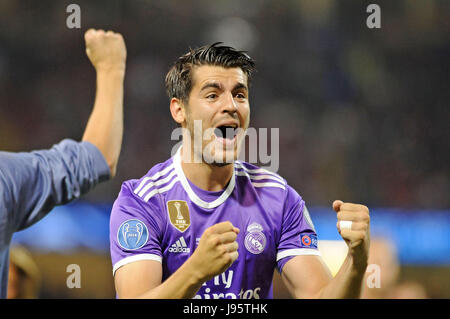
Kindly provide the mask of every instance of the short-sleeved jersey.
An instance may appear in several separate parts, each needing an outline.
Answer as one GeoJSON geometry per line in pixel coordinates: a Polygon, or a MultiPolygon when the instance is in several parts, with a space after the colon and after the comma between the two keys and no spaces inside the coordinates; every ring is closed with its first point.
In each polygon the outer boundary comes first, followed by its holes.
{"type": "Polygon", "coordinates": [[[124,182],[112,209],[110,224],[110,243],[113,273],[119,268],[129,263],[141,260],[152,260],[161,262],[163,271],[163,281],[176,271],[194,252],[204,231],[209,227],[220,222],[229,221],[240,230],[237,239],[239,246],[239,257],[225,272],[204,283],[195,298],[213,299],[218,298],[272,298],[272,287],[273,273],[276,266],[281,273],[284,264],[291,258],[298,255],[321,255],[317,249],[317,235],[302,198],[279,175],[245,162],[235,161],[233,174],[226,188],[220,192],[208,192],[197,187],[186,178],[182,169],[179,149],[175,155],[165,162],[155,165],[143,178],[124,182]]]}

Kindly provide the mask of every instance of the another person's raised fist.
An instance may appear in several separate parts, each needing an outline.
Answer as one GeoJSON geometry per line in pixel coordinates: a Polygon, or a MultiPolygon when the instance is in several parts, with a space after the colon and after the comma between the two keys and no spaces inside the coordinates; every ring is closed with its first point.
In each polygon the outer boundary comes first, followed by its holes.
{"type": "Polygon", "coordinates": [[[85,34],[86,52],[92,64],[97,71],[121,70],[125,71],[126,57],[126,48],[124,40],[121,34],[110,31],[105,32],[104,30],[89,29],[85,34]]]}

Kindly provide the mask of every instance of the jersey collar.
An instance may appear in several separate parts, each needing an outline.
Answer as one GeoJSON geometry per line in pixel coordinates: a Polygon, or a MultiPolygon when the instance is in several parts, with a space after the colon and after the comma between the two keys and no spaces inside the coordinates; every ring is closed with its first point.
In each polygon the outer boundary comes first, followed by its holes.
{"type": "Polygon", "coordinates": [[[196,193],[192,189],[182,169],[181,164],[181,145],[177,151],[173,158],[174,168],[179,179],[181,184],[191,200],[193,202],[200,207],[209,209],[214,208],[220,205],[225,202],[228,197],[230,196],[234,189],[235,185],[235,171],[233,168],[233,173],[230,181],[227,187],[223,193],[215,200],[211,202],[207,202],[198,197],[196,193]]]}

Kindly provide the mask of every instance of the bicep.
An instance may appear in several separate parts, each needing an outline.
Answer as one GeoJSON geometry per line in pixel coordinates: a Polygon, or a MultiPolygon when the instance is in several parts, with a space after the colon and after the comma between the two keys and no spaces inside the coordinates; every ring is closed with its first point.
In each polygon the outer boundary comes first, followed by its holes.
{"type": "Polygon", "coordinates": [[[114,278],[116,290],[118,298],[137,298],[152,289],[160,285],[162,281],[162,266],[160,262],[152,260],[143,260],[137,261],[125,265],[116,270],[114,278]]]}
{"type": "Polygon", "coordinates": [[[308,255],[304,255],[302,256],[296,256],[289,260],[283,267],[281,275],[283,281],[291,294],[295,298],[315,298],[319,297],[320,291],[331,281],[332,277],[331,273],[326,265],[320,256],[308,255]]]}

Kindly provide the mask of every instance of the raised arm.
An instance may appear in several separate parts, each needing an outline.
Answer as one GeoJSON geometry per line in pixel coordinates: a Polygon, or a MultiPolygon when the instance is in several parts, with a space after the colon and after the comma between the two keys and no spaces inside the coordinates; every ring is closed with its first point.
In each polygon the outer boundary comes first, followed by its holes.
{"type": "Polygon", "coordinates": [[[101,152],[105,158],[111,172],[111,177],[115,176],[118,161],[121,148],[123,132],[123,85],[125,72],[126,58],[126,48],[123,38],[120,34],[108,31],[89,29],[85,34],[86,52],[91,62],[96,70],[97,78],[96,82],[97,87],[94,107],[88,122],[82,139],[95,145],[101,152]]]}
{"type": "Polygon", "coordinates": [[[25,153],[0,152],[0,224],[8,225],[4,228],[6,238],[16,231],[28,227],[42,218],[55,206],[67,203],[86,193],[99,183],[108,180],[115,172],[121,147],[123,127],[123,83],[125,68],[126,51],[123,39],[120,35],[109,32],[90,30],[85,35],[88,55],[97,72],[97,93],[94,107],[83,137],[83,142],[78,143],[71,140],[65,140],[48,150],[42,150],[25,153]]]}
{"type": "Polygon", "coordinates": [[[327,267],[319,256],[297,256],[288,261],[285,265],[282,272],[282,278],[294,298],[359,298],[361,293],[362,285],[362,281],[366,270],[370,240],[369,221],[370,223],[369,211],[367,207],[359,204],[345,203],[341,201],[335,201],[332,208],[336,211],[338,220],[337,227],[339,232],[348,246],[348,254],[336,276],[332,279],[327,267]],[[351,222],[346,224],[350,228],[342,229],[340,221],[351,222]]]}

